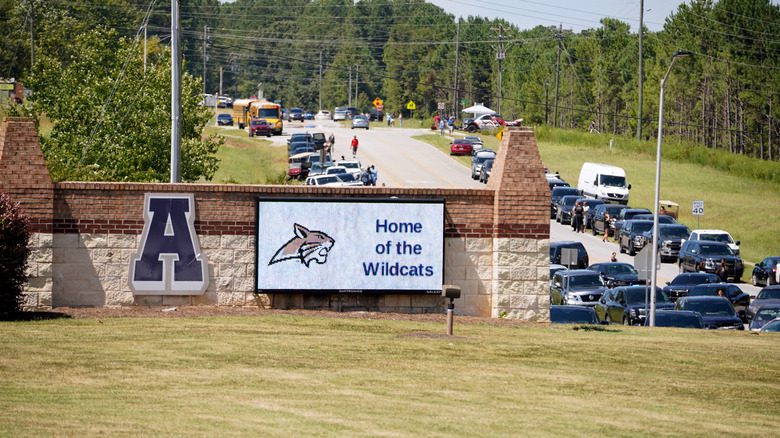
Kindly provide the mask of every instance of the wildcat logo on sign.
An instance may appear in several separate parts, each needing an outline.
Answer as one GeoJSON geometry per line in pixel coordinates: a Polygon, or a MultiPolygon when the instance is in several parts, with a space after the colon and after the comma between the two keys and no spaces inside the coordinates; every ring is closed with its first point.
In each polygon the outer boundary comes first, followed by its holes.
{"type": "Polygon", "coordinates": [[[310,230],[297,223],[293,225],[294,231],[294,237],[284,244],[274,255],[268,264],[269,266],[273,264],[288,260],[298,261],[303,264],[308,268],[313,260],[318,264],[325,264],[329,253],[335,241],[329,236],[322,231],[310,230]]]}
{"type": "Polygon", "coordinates": [[[203,295],[208,285],[208,275],[207,258],[201,252],[194,226],[195,214],[194,194],[146,194],[144,205],[144,228],[138,252],[130,261],[129,284],[135,295],[203,295]]]}

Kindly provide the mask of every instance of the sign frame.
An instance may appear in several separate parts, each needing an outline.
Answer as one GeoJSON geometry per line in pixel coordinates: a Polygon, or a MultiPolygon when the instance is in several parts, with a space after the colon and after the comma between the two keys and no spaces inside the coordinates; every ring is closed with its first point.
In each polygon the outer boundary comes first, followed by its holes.
{"type": "Polygon", "coordinates": [[[705,212],[704,201],[702,200],[696,200],[692,201],[692,215],[695,216],[704,216],[705,212]]]}
{"type": "Polygon", "coordinates": [[[440,204],[442,209],[441,262],[439,269],[441,273],[441,282],[443,287],[445,277],[446,255],[445,231],[447,227],[446,216],[446,199],[442,197],[420,198],[367,197],[363,198],[339,197],[328,198],[316,197],[290,197],[256,196],[255,201],[256,212],[255,217],[255,239],[253,247],[255,254],[254,292],[260,294],[273,294],[290,295],[294,294],[321,295],[337,294],[344,295],[378,295],[385,294],[408,295],[440,295],[442,291],[441,287],[434,289],[387,289],[383,288],[373,289],[351,289],[347,288],[325,289],[260,289],[260,280],[260,207],[262,202],[325,203],[395,204],[440,204]]]}

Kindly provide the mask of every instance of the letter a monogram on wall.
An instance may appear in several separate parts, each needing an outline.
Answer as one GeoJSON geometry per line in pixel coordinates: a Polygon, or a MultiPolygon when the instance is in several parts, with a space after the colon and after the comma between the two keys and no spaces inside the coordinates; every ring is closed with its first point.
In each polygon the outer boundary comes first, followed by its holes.
{"type": "Polygon", "coordinates": [[[146,193],[144,205],[144,228],[138,252],[130,261],[129,284],[135,295],[203,295],[208,285],[208,276],[207,257],[200,251],[199,241],[194,229],[195,205],[193,194],[152,194],[146,193]]]}

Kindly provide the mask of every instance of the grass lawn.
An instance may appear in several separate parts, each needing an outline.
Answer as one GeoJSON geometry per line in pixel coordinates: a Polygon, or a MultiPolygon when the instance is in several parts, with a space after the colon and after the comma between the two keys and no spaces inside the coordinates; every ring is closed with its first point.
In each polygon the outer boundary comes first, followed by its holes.
{"type": "Polygon", "coordinates": [[[775,434],[780,411],[780,350],[776,349],[779,336],[728,332],[611,327],[600,331],[530,324],[516,325],[456,324],[456,338],[441,337],[444,323],[281,315],[258,316],[163,318],[97,318],[1,323],[0,362],[0,436],[448,436],[765,436],[775,434]]]}
{"type": "Polygon", "coordinates": [[[287,152],[284,146],[273,145],[270,141],[253,138],[249,138],[246,132],[233,127],[215,127],[211,126],[205,129],[206,134],[219,134],[225,137],[225,143],[217,153],[221,165],[210,182],[219,183],[258,184],[277,184],[284,183],[287,169],[287,152]]]}

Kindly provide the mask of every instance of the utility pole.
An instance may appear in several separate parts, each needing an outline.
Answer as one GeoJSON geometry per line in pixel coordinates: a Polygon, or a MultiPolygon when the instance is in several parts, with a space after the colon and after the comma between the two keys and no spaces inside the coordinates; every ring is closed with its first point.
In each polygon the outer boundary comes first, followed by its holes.
{"type": "Polygon", "coordinates": [[[181,124],[180,115],[181,111],[180,104],[181,85],[180,84],[181,74],[180,49],[179,8],[179,4],[178,0],[171,0],[171,76],[172,80],[171,95],[171,156],[170,179],[171,184],[180,182],[180,134],[181,124]]]}
{"type": "Polygon", "coordinates": [[[144,25],[144,48],[143,69],[145,75],[147,68],[147,30],[148,24],[145,20],[144,25]]]}
{"type": "Polygon", "coordinates": [[[562,32],[562,24],[559,24],[559,31],[556,37],[557,42],[558,46],[557,48],[556,71],[555,83],[554,104],[554,117],[553,126],[557,127],[558,115],[558,106],[559,84],[560,66],[561,44],[560,40],[562,32]]]}
{"type": "Polygon", "coordinates": [[[320,50],[319,55],[319,100],[318,98],[319,105],[319,109],[321,112],[322,108],[322,67],[323,69],[322,62],[322,50],[320,50]]]}
{"type": "Polygon", "coordinates": [[[33,0],[28,0],[29,5],[30,23],[30,27],[31,49],[31,71],[35,63],[34,37],[34,7],[33,0]]]}
{"type": "Polygon", "coordinates": [[[354,98],[354,102],[356,106],[358,103],[358,91],[359,81],[358,77],[359,69],[359,65],[356,64],[355,67],[356,72],[355,75],[355,87],[354,92],[355,90],[354,98]]]}
{"type": "Polygon", "coordinates": [[[498,26],[490,29],[498,34],[498,44],[496,47],[496,59],[498,63],[498,94],[497,109],[499,114],[501,114],[502,86],[502,61],[505,59],[506,53],[504,45],[504,28],[502,24],[498,26]]]}
{"type": "Polygon", "coordinates": [[[222,88],[223,82],[223,66],[220,66],[219,73],[219,92],[218,97],[223,95],[223,86],[222,88]]]}
{"type": "Polygon", "coordinates": [[[207,53],[208,27],[204,25],[203,42],[203,75],[202,86],[204,95],[206,92],[206,80],[207,58],[207,53]]]}
{"type": "Polygon", "coordinates": [[[348,106],[351,106],[352,92],[352,74],[351,76],[352,65],[350,65],[348,69],[348,73],[349,77],[348,81],[348,106]]]}
{"type": "Polygon", "coordinates": [[[456,117],[459,113],[458,98],[458,81],[459,47],[459,38],[460,18],[459,16],[456,26],[456,32],[455,55],[454,77],[453,104],[453,110],[456,117]]]}
{"type": "Polygon", "coordinates": [[[643,6],[644,0],[640,0],[639,30],[639,61],[638,82],[639,86],[638,107],[638,114],[637,137],[638,142],[642,140],[643,108],[643,6]]]}
{"type": "Polygon", "coordinates": [[[549,113],[549,102],[548,98],[549,86],[549,80],[546,80],[545,83],[545,125],[546,127],[549,123],[548,119],[549,113]]]}

